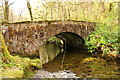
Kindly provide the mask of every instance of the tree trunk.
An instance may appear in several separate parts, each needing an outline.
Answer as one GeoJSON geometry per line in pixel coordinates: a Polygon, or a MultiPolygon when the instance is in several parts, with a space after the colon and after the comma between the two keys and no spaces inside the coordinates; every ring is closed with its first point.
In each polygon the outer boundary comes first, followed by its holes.
{"type": "Polygon", "coordinates": [[[101,2],[102,12],[103,14],[105,11],[105,6],[104,2],[101,2]]]}
{"type": "Polygon", "coordinates": [[[71,16],[70,9],[68,7],[68,18],[70,21],[71,16]]]}
{"type": "Polygon", "coordinates": [[[30,15],[31,21],[33,21],[32,10],[31,9],[30,0],[26,0],[27,2],[27,7],[29,11],[30,15]]]}
{"type": "Polygon", "coordinates": [[[5,44],[4,38],[2,34],[2,32],[0,32],[0,53],[2,53],[3,59],[6,61],[10,62],[13,58],[10,54],[8,50],[6,45],[5,44]]]}
{"type": "Polygon", "coordinates": [[[5,22],[9,22],[9,5],[7,0],[4,0],[4,6],[5,4],[4,11],[4,20],[5,22]]]}
{"type": "Polygon", "coordinates": [[[52,7],[50,8],[51,10],[51,19],[52,21],[53,17],[52,7]]]}

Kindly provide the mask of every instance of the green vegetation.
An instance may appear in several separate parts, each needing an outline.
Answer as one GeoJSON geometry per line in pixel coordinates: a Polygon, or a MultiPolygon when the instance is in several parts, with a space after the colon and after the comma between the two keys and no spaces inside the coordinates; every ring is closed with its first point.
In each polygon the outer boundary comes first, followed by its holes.
{"type": "Polygon", "coordinates": [[[118,25],[112,26],[108,24],[98,24],[96,28],[95,29],[95,30],[92,34],[88,36],[86,40],[87,40],[87,43],[85,44],[87,44],[89,49],[92,53],[93,50],[94,52],[96,48],[101,47],[102,50],[103,48],[103,53],[107,54],[106,53],[108,54],[109,52],[114,51],[116,52],[114,53],[118,53],[118,52],[120,45],[117,43],[119,42],[118,37],[120,37],[120,35],[118,35],[118,25]]]}
{"type": "MultiPolygon", "coordinates": [[[[94,52],[100,47],[102,52],[105,54],[109,54],[113,53],[118,54],[119,49],[118,38],[119,37],[118,32],[118,25],[119,27],[118,20],[118,10],[119,12],[118,6],[118,2],[114,2],[112,1],[110,2],[76,2],[78,3],[72,2],[63,2],[65,3],[59,2],[44,2],[46,3],[39,5],[41,6],[34,6],[33,11],[34,19],[37,20],[71,20],[82,21],[95,22],[97,23],[97,27],[96,27],[94,32],[86,38],[86,45],[87,45],[90,52],[94,52]]],[[[38,4],[40,3],[35,3],[38,4]]]]}
{"type": "Polygon", "coordinates": [[[61,42],[62,41],[58,38],[54,36],[50,38],[49,37],[48,42],[55,42],[56,44],[60,44],[61,42]]]}
{"type": "Polygon", "coordinates": [[[97,27],[96,27],[94,32],[86,38],[86,45],[87,45],[90,52],[96,52],[98,49],[102,51],[102,53],[107,54],[115,54],[113,53],[118,54],[119,52],[119,47],[120,47],[119,43],[119,39],[118,39],[120,36],[119,34],[118,36],[118,29],[120,25],[118,23],[118,9],[117,7],[112,10],[113,11],[108,12],[107,16],[104,18],[103,19],[102,24],[101,22],[97,23],[97,27]]]}
{"type": "Polygon", "coordinates": [[[0,56],[1,60],[2,65],[1,63],[0,66],[1,64],[0,68],[1,66],[0,70],[1,68],[0,73],[1,75],[2,73],[1,77],[15,78],[19,78],[26,77],[33,75],[33,74],[35,71],[35,69],[40,69],[42,66],[40,59],[34,59],[26,58],[22,58],[18,56],[14,56],[10,55],[9,51],[7,50],[7,46],[5,44],[4,39],[2,35],[2,33],[0,33],[0,42],[1,42],[0,46],[1,52],[0,51],[1,54],[0,56]]]}
{"type": "MultiPolygon", "coordinates": [[[[50,22],[57,20],[73,20],[78,21],[95,22],[97,23],[97,27],[96,27],[94,32],[85,39],[86,41],[86,45],[87,45],[90,52],[93,53],[113,54],[118,54],[120,49],[119,50],[120,45],[119,42],[120,35],[118,35],[118,27],[120,26],[118,23],[118,2],[63,2],[46,2],[44,3],[38,2],[35,4],[37,5],[32,8],[33,10],[33,16],[34,20],[39,22],[46,21],[52,21],[50,22]],[[38,4],[41,3],[41,5],[38,4]]],[[[31,59],[27,57],[13,56],[10,54],[8,50],[1,32],[0,33],[0,75],[1,73],[0,77],[15,78],[25,78],[30,77],[35,73],[36,69],[41,69],[42,67],[42,63],[40,59],[31,59]]],[[[96,58],[92,57],[86,58],[82,56],[81,57],[85,59],[78,61],[81,64],[80,69],[82,65],[83,67],[84,68],[80,70],[82,71],[83,69],[85,70],[86,63],[88,63],[87,67],[88,66],[91,69],[93,77],[105,77],[106,79],[106,76],[98,76],[107,72],[108,76],[110,73],[110,75],[117,74],[113,71],[116,66],[114,66],[114,62],[109,60],[108,62],[110,62],[111,62],[112,65],[108,64],[107,63],[104,59],[100,58],[98,58],[99,56],[96,58]],[[99,74],[95,76],[94,74],[99,74]]],[[[52,44],[52,49],[50,45],[44,48],[49,50],[46,52],[50,52],[48,53],[52,56],[51,60],[60,52],[60,48],[54,44],[52,44]],[[56,46],[57,48],[58,49],[54,50],[56,46]],[[55,54],[52,53],[56,52],[55,53],[55,54]]],[[[9,11],[4,10],[4,7],[3,9],[1,5],[0,7],[0,11],[1,9],[0,16],[0,22],[2,22],[4,23],[5,12],[3,11],[6,11],[7,15],[9,11]]],[[[14,23],[18,23],[19,22],[14,22],[16,17],[18,21],[23,19],[18,19],[17,17],[21,18],[21,14],[18,16],[14,17],[11,12],[11,16],[9,16],[5,15],[11,19],[9,19],[10,21],[9,22],[14,23]]],[[[61,43],[61,40],[56,38],[57,37],[53,37],[47,40],[50,42],[61,43]]],[[[80,56],[76,59],[76,57],[73,57],[73,56],[74,54],[68,56],[72,56],[71,58],[68,58],[69,64],[73,63],[72,62],[71,59],[74,58],[75,58],[74,60],[79,60],[80,58],[80,56]]],[[[22,21],[19,23],[28,23],[32,21],[30,21],[22,21]]],[[[40,51],[43,53],[45,53],[45,52],[46,51],[40,51]]],[[[7,5],[2,5],[5,6],[9,6],[7,5]]],[[[73,64],[76,65],[76,64],[77,63],[73,64]]],[[[25,15],[23,18],[24,19],[25,15]]]]}
{"type": "Polygon", "coordinates": [[[103,22],[104,19],[108,17],[109,12],[114,13],[116,13],[116,8],[118,8],[118,3],[116,2],[111,2],[113,1],[109,2],[63,2],[65,3],[61,2],[46,2],[43,4],[39,2],[41,1],[37,1],[35,6],[33,6],[33,12],[34,20],[73,20],[82,21],[97,22],[103,22]]]}
{"type": "Polygon", "coordinates": [[[83,65],[89,68],[87,69],[86,67],[86,70],[88,70],[88,73],[87,74],[91,76],[89,77],[100,78],[120,78],[119,75],[120,71],[119,70],[119,65],[115,65],[117,64],[115,62],[110,60],[111,59],[107,60],[107,59],[108,58],[104,59],[100,57],[94,58],[96,57],[87,57],[89,58],[84,58],[82,62],[81,60],[81,65],[83,65]]]}

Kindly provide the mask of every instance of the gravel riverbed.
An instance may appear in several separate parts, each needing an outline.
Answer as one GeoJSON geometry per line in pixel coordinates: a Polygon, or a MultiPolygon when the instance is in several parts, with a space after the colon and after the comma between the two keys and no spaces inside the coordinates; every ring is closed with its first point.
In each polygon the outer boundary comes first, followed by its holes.
{"type": "Polygon", "coordinates": [[[78,77],[77,77],[75,73],[71,72],[70,70],[66,70],[55,72],[50,72],[42,70],[41,70],[37,71],[37,72],[34,76],[34,78],[80,78],[78,77]]]}

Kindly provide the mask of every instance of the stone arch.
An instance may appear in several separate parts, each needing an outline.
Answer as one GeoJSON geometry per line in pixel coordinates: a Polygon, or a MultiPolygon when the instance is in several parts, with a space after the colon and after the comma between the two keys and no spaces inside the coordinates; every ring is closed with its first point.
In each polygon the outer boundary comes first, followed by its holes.
{"type": "MultiPolygon", "coordinates": [[[[96,27],[96,23],[91,22],[77,21],[54,21],[52,22],[48,21],[45,21],[41,22],[22,22],[10,23],[7,25],[7,29],[4,30],[4,28],[1,30],[5,32],[4,33],[5,42],[7,46],[10,53],[14,55],[19,54],[27,56],[31,56],[34,57],[34,54],[38,54],[38,51],[41,45],[46,42],[46,40],[53,36],[57,34],[61,34],[63,32],[72,32],[77,34],[83,37],[84,38],[88,35],[93,31],[94,31],[94,27],[96,27]]],[[[3,24],[2,26],[4,26],[3,24]]]]}
{"type": "Polygon", "coordinates": [[[71,51],[84,51],[85,49],[84,45],[85,43],[84,39],[79,35],[75,33],[71,32],[62,32],[58,34],[57,34],[54,36],[50,38],[40,47],[39,52],[39,56],[41,60],[43,63],[43,64],[48,62],[52,60],[56,57],[57,57],[58,54],[65,53],[71,51]]]}
{"type": "Polygon", "coordinates": [[[64,50],[66,51],[70,51],[73,50],[71,51],[78,50],[84,50],[84,46],[85,42],[83,38],[78,34],[71,32],[63,32],[61,33],[55,35],[55,36],[61,39],[62,41],[63,39],[64,45],[64,50]]]}

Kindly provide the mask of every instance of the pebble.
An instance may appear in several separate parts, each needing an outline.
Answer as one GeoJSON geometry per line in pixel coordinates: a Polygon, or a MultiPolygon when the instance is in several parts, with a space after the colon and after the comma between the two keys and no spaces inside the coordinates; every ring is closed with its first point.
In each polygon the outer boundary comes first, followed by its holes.
{"type": "Polygon", "coordinates": [[[80,78],[78,77],[77,77],[75,73],[71,72],[70,70],[66,70],[55,72],[50,72],[42,70],[41,70],[37,71],[37,72],[34,76],[33,78],[80,78]]]}

